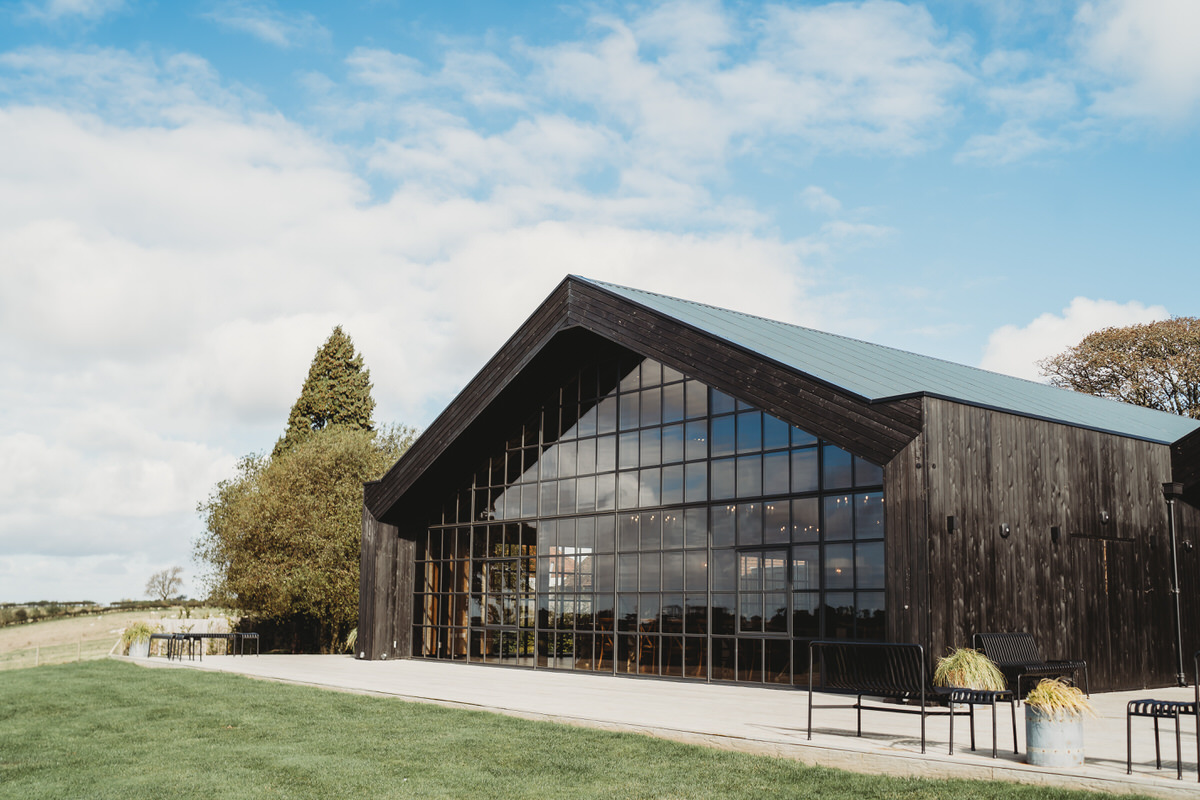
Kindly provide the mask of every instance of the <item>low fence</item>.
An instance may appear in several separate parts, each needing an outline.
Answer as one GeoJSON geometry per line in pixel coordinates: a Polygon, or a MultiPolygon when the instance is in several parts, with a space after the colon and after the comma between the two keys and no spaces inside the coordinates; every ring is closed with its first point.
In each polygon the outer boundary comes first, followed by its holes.
{"type": "Polygon", "coordinates": [[[112,648],[111,640],[106,639],[96,640],[79,639],[75,642],[36,646],[8,651],[0,654],[0,670],[27,668],[52,664],[57,664],[106,658],[112,648]]]}

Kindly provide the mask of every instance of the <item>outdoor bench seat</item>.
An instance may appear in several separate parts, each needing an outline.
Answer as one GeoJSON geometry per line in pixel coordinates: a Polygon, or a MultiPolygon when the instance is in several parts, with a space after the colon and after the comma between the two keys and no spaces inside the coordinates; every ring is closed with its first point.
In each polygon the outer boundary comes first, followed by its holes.
{"type": "Polygon", "coordinates": [[[1181,717],[1191,717],[1195,719],[1197,727],[1197,737],[1198,781],[1200,781],[1200,649],[1193,655],[1195,674],[1195,698],[1191,701],[1166,701],[1151,699],[1135,700],[1128,703],[1127,708],[1127,774],[1132,774],[1132,717],[1147,717],[1153,719],[1155,740],[1156,768],[1161,770],[1162,764],[1159,734],[1159,719],[1173,719],[1175,724],[1176,751],[1177,757],[1177,780],[1182,780],[1183,769],[1180,724],[1181,717]]]}
{"type": "Polygon", "coordinates": [[[972,639],[972,647],[987,656],[999,669],[1020,700],[1029,692],[1022,690],[1022,682],[1029,678],[1074,676],[1082,670],[1085,691],[1090,697],[1090,690],[1086,660],[1047,660],[1042,657],[1036,641],[1032,634],[1021,632],[988,633],[975,633],[972,639]]]}
{"type": "Polygon", "coordinates": [[[970,717],[971,747],[975,749],[974,706],[979,704],[992,705],[993,741],[992,756],[996,756],[996,701],[1008,701],[1012,709],[1014,748],[1016,753],[1016,731],[1015,698],[1011,691],[987,691],[934,687],[930,684],[923,647],[917,644],[832,641],[812,641],[810,645],[808,713],[808,740],[812,738],[814,675],[819,668],[822,692],[856,696],[857,736],[862,736],[862,710],[921,715],[921,753],[926,752],[926,720],[930,704],[950,706],[943,712],[932,712],[950,717],[949,755],[954,753],[954,716],[966,714],[970,717]],[[862,704],[864,698],[887,699],[917,705],[906,707],[862,704]],[[954,705],[966,705],[968,710],[955,710],[954,705]]]}

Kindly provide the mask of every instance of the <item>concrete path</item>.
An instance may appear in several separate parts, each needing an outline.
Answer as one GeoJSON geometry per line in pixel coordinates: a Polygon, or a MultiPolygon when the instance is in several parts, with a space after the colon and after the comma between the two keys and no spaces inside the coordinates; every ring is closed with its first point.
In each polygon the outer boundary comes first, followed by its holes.
{"type": "Polygon", "coordinates": [[[1126,776],[1126,702],[1140,698],[1188,700],[1195,696],[1192,689],[1167,689],[1093,695],[1099,718],[1085,721],[1086,765],[1072,770],[1037,767],[1025,764],[1024,707],[1017,709],[1019,756],[1013,753],[1011,717],[1007,705],[998,711],[999,758],[991,759],[991,710],[979,709],[976,716],[977,752],[971,753],[967,717],[955,718],[955,755],[948,755],[948,719],[942,715],[927,719],[927,753],[920,754],[920,717],[906,714],[864,713],[864,737],[855,737],[855,713],[843,707],[854,699],[832,695],[815,695],[813,739],[806,739],[807,691],[606,676],[414,660],[358,662],[349,656],[265,655],[259,657],[207,656],[201,661],[169,662],[157,657],[136,661],[144,666],[222,671],[271,680],[613,730],[630,731],[702,745],[793,758],[803,762],[863,772],[905,776],[991,779],[1120,793],[1137,793],[1166,798],[1198,798],[1196,723],[1185,719],[1182,739],[1184,779],[1176,781],[1174,730],[1170,723],[1162,725],[1163,770],[1155,771],[1152,720],[1134,719],[1134,775],[1126,776]]]}

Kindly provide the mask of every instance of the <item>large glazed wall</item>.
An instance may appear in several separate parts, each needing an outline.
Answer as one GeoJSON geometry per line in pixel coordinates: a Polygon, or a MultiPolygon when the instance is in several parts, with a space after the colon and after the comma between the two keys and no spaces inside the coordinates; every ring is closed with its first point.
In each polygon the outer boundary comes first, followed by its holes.
{"type": "MultiPolygon", "coordinates": [[[[928,499],[928,646],[935,656],[952,646],[970,644],[970,635],[980,630],[1029,631],[1037,637],[1046,658],[1085,658],[1089,663],[1092,690],[1137,688],[1173,683],[1175,658],[1166,508],[1160,485],[1171,478],[1169,447],[929,398],[925,400],[924,454],[912,454],[913,483],[925,481],[928,499]]],[[[1189,609],[1184,643],[1198,639],[1189,609]]],[[[1181,568],[1195,570],[1195,558],[1181,550],[1181,568]]]]}

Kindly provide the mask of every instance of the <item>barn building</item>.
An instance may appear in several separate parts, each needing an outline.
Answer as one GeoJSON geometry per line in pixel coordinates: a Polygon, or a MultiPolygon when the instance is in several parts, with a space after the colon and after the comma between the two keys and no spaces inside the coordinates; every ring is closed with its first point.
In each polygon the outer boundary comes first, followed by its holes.
{"type": "Polygon", "coordinates": [[[1184,652],[1200,647],[1200,554],[1194,549],[1200,513],[1200,422],[719,308],[572,276],[565,279],[380,481],[365,485],[360,594],[359,657],[444,659],[523,667],[764,684],[806,683],[808,640],[835,638],[921,643],[931,658],[983,631],[1032,631],[1048,658],[1085,658],[1094,691],[1174,684],[1177,660],[1172,570],[1179,568],[1184,652]],[[1178,546],[1171,549],[1165,483],[1174,484],[1178,546]]]}

